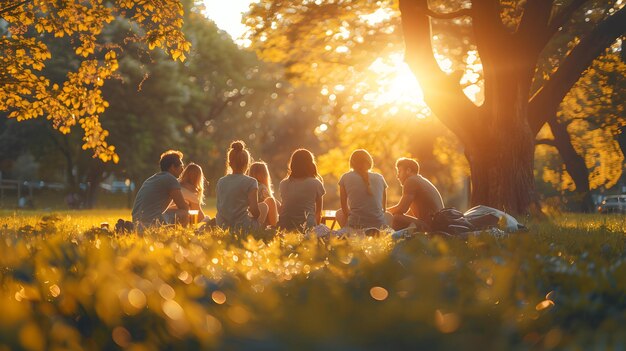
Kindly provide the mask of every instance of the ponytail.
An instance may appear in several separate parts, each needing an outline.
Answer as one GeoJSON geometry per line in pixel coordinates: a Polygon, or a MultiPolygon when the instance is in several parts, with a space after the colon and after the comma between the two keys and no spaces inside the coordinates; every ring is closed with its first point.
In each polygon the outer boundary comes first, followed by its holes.
{"type": "Polygon", "coordinates": [[[373,166],[373,160],[370,154],[366,150],[362,149],[356,149],[352,154],[350,158],[350,166],[356,173],[360,175],[364,182],[366,186],[368,195],[372,195],[369,178],[369,171],[373,166]]]}

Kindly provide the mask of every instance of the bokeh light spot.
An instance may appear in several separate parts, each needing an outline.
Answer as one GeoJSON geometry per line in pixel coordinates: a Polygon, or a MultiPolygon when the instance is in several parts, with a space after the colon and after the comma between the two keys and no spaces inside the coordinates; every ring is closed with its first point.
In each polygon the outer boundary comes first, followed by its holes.
{"type": "Polygon", "coordinates": [[[126,347],[130,346],[131,340],[131,335],[127,329],[123,327],[117,327],[113,329],[112,334],[112,338],[115,343],[121,347],[125,348],[126,347]]]}
{"type": "Polygon", "coordinates": [[[439,310],[436,310],[435,315],[435,324],[438,329],[443,333],[451,333],[457,330],[460,325],[460,319],[457,314],[453,313],[443,313],[439,310]]]}
{"type": "Polygon", "coordinates": [[[215,303],[220,304],[220,305],[225,303],[227,299],[225,294],[222,291],[216,290],[217,291],[213,291],[211,295],[212,299],[215,303]]]}
{"type": "Polygon", "coordinates": [[[49,287],[50,294],[54,297],[58,297],[60,295],[61,291],[61,290],[58,285],[55,284],[49,287]]]}
{"type": "Polygon", "coordinates": [[[146,297],[144,293],[140,290],[135,288],[128,293],[128,300],[129,302],[134,308],[139,309],[143,308],[146,304],[146,297]]]}
{"type": "Polygon", "coordinates": [[[378,301],[382,301],[388,298],[388,291],[384,288],[376,286],[370,289],[370,294],[372,298],[378,301]]]}
{"type": "Polygon", "coordinates": [[[172,300],[168,300],[163,303],[163,311],[170,319],[174,320],[178,320],[182,319],[184,315],[184,311],[182,308],[176,301],[172,300]]]}

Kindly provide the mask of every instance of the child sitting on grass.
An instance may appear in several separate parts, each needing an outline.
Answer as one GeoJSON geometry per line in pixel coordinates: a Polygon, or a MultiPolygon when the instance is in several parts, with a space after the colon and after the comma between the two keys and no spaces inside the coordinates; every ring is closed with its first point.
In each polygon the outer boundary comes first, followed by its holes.
{"type": "MultiPolygon", "coordinates": [[[[248,175],[256,179],[258,183],[258,196],[257,200],[259,204],[265,204],[268,208],[267,215],[264,221],[261,223],[264,227],[268,225],[273,226],[277,224],[278,217],[277,202],[273,196],[271,179],[267,164],[262,161],[258,161],[251,164],[248,175]]],[[[261,222],[261,215],[258,220],[261,222]]]]}

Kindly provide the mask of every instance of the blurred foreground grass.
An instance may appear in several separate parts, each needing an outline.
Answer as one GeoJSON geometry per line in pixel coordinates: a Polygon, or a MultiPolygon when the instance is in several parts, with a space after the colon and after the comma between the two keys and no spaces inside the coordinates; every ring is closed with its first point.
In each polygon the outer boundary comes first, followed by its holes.
{"type": "Polygon", "coordinates": [[[523,349],[623,349],[626,344],[626,225],[624,216],[570,215],[528,225],[531,231],[497,239],[485,233],[465,241],[423,236],[395,242],[388,236],[322,240],[297,234],[261,232],[237,236],[217,230],[199,235],[184,229],[160,229],[141,236],[134,234],[117,236],[92,227],[101,222],[130,217],[126,211],[68,212],[56,214],[0,212],[0,350],[86,349],[171,350],[225,349],[265,350],[450,349],[478,350],[523,349]]]}

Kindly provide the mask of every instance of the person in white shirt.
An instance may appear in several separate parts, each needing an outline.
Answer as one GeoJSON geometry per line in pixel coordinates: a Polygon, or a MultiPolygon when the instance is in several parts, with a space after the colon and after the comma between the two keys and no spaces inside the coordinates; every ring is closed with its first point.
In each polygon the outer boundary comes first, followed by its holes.
{"type": "MultiPolygon", "coordinates": [[[[198,165],[194,163],[190,163],[185,168],[179,178],[179,182],[181,186],[181,190],[184,200],[188,205],[190,210],[194,210],[198,211],[197,219],[201,221],[205,221],[209,219],[204,213],[201,206],[204,204],[204,186],[205,180],[202,168],[198,165]]],[[[179,223],[177,216],[179,212],[176,204],[172,202],[164,214],[165,219],[169,223],[179,223]]]]}
{"type": "Polygon", "coordinates": [[[259,221],[265,226],[269,225],[274,227],[277,223],[278,219],[278,202],[274,197],[272,183],[267,164],[262,161],[258,161],[251,164],[248,175],[256,179],[258,183],[258,201],[260,205],[265,204],[268,208],[266,219],[259,217],[259,221]]]}

